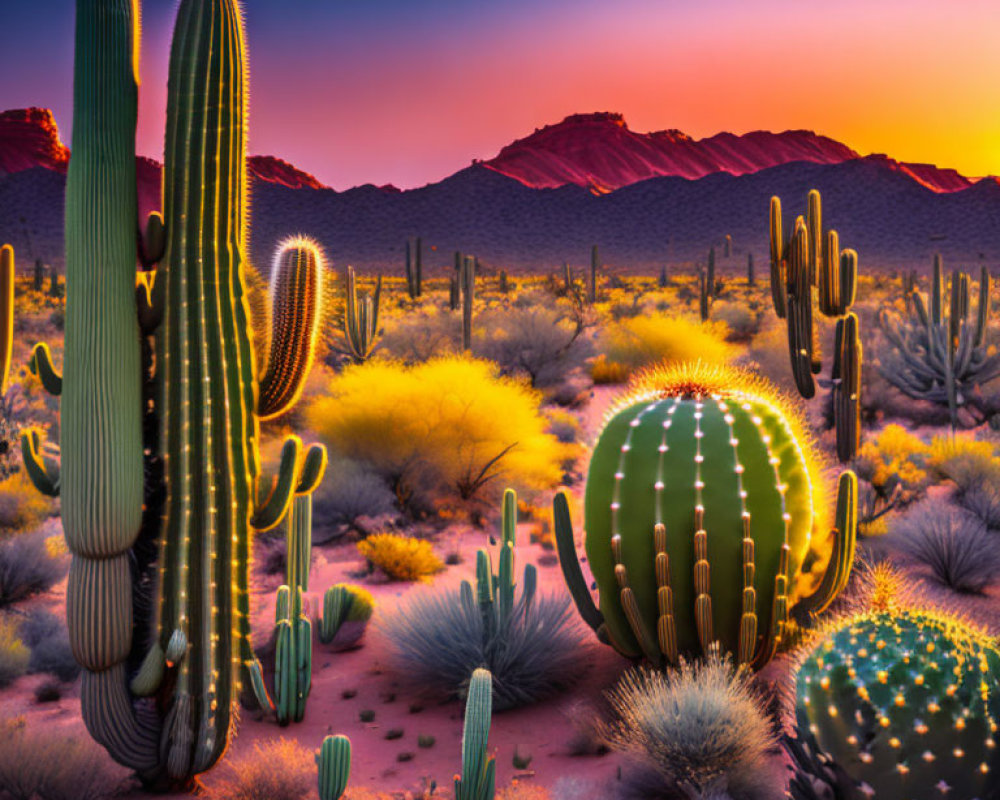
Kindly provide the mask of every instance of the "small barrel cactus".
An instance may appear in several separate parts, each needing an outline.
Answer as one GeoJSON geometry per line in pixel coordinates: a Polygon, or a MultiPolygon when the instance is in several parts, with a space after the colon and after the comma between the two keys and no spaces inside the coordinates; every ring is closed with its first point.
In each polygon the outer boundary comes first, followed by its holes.
{"type": "Polygon", "coordinates": [[[872,611],[850,618],[822,638],[800,665],[797,681],[797,713],[799,729],[808,728],[821,748],[858,783],[866,796],[919,800],[946,796],[965,799],[996,797],[999,789],[996,741],[1000,653],[993,640],[958,619],[933,612],[909,609],[872,611]]]}
{"type": "Polygon", "coordinates": [[[766,664],[782,641],[791,612],[803,620],[827,607],[846,582],[853,556],[856,526],[856,479],[851,471],[841,475],[835,527],[830,536],[825,522],[824,493],[816,456],[796,414],[765,381],[738,370],[687,364],[653,371],[637,381],[631,393],[611,411],[593,451],[586,487],[585,506],[586,551],[600,595],[600,609],[595,608],[576,556],[565,498],[560,494],[555,501],[555,527],[564,574],[581,614],[601,638],[629,657],[645,656],[655,666],[719,650],[731,653],[739,663],[766,664]]]}
{"type": "Polygon", "coordinates": [[[319,753],[316,757],[318,769],[318,785],[320,800],[340,800],[345,793],[350,774],[351,758],[351,744],[348,737],[341,735],[325,737],[319,753]]]}

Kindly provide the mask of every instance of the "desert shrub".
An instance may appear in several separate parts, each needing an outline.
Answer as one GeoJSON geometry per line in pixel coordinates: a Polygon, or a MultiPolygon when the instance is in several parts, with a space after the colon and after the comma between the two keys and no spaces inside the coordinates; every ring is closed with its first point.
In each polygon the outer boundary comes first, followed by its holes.
{"type": "Polygon", "coordinates": [[[0,542],[0,607],[23,599],[33,594],[47,590],[64,575],[67,569],[66,559],[60,555],[53,555],[48,544],[48,539],[41,530],[16,536],[0,542]]]}
{"type": "Polygon", "coordinates": [[[581,426],[577,417],[566,411],[551,408],[546,414],[548,421],[546,431],[556,437],[559,442],[566,444],[573,444],[579,441],[581,433],[581,426]]]}
{"type": "Polygon", "coordinates": [[[988,528],[992,530],[1000,529],[1000,484],[991,480],[983,484],[969,489],[957,498],[960,506],[974,515],[988,528]]]}
{"type": "Polygon", "coordinates": [[[733,347],[725,342],[726,331],[725,324],[712,322],[703,323],[693,322],[681,317],[656,315],[652,316],[640,316],[609,325],[602,334],[598,346],[609,362],[620,364],[632,370],[663,361],[674,362],[700,360],[705,363],[720,364],[728,362],[735,354],[733,347]]]}
{"type": "Polygon", "coordinates": [[[252,750],[225,760],[218,771],[220,777],[208,789],[208,800],[304,800],[314,795],[317,781],[314,754],[297,742],[282,738],[255,743],[252,750]]]}
{"type": "Polygon", "coordinates": [[[409,581],[424,580],[443,569],[443,563],[434,552],[430,542],[392,533],[376,533],[357,543],[358,552],[369,562],[370,566],[380,569],[390,580],[409,581]]]}
{"type": "Polygon", "coordinates": [[[66,682],[74,680],[79,673],[80,668],[73,656],[65,623],[57,616],[43,609],[36,609],[20,625],[18,632],[25,645],[30,648],[31,654],[27,670],[31,673],[49,673],[66,682]]]}
{"type": "Polygon", "coordinates": [[[867,527],[891,511],[908,505],[922,497],[930,480],[924,465],[929,451],[927,445],[918,437],[910,433],[900,425],[890,424],[876,435],[863,443],[853,466],[862,484],[863,490],[861,499],[859,521],[867,527]]]}
{"type": "Polygon", "coordinates": [[[744,302],[722,302],[714,304],[711,310],[712,319],[723,322],[728,330],[727,340],[733,342],[749,342],[759,330],[760,322],[758,315],[744,302]]]}
{"type": "Polygon", "coordinates": [[[756,371],[788,393],[798,395],[790,365],[786,326],[784,320],[778,320],[772,315],[749,346],[748,358],[756,371]]]}
{"type": "Polygon", "coordinates": [[[630,368],[622,364],[609,361],[603,353],[600,354],[592,361],[590,371],[592,380],[598,385],[617,384],[623,383],[627,381],[631,372],[630,368]]]}
{"type": "Polygon", "coordinates": [[[474,333],[473,352],[498,364],[503,374],[526,376],[533,387],[542,388],[558,385],[569,373],[582,366],[591,353],[591,342],[582,335],[583,329],[574,323],[563,310],[536,307],[525,309],[499,309],[487,312],[477,319],[474,333]]]}
{"type": "Polygon", "coordinates": [[[10,475],[0,483],[0,534],[27,530],[37,526],[50,514],[52,505],[50,500],[39,493],[34,487],[25,472],[21,470],[10,475]]]}
{"type": "Polygon", "coordinates": [[[927,465],[933,476],[939,479],[952,481],[956,488],[956,495],[960,497],[973,488],[989,483],[1000,483],[1000,461],[994,457],[994,448],[992,443],[963,437],[939,436],[932,440],[927,458],[927,465]]]}
{"type": "Polygon", "coordinates": [[[380,339],[380,352],[408,364],[421,363],[446,353],[457,353],[461,351],[462,333],[462,320],[460,315],[425,307],[388,321],[380,339]]]}
{"type": "Polygon", "coordinates": [[[455,502],[493,502],[504,484],[531,490],[555,485],[561,477],[560,465],[572,450],[544,431],[546,423],[538,408],[539,394],[516,380],[497,376],[493,365],[480,360],[444,356],[409,368],[396,362],[376,361],[349,367],[330,381],[328,395],[313,402],[307,412],[312,427],[338,452],[373,468],[388,481],[398,499],[412,510],[424,505],[439,509],[455,502]]]}
{"type": "Polygon", "coordinates": [[[313,539],[317,544],[335,537],[344,526],[354,527],[361,517],[376,517],[392,512],[395,506],[395,497],[383,478],[371,466],[332,453],[325,477],[313,496],[313,539]]]}
{"type": "Polygon", "coordinates": [[[9,616],[0,616],[0,687],[5,687],[27,672],[31,652],[18,635],[17,626],[9,616]]]}
{"type": "Polygon", "coordinates": [[[501,710],[534,703],[568,687],[579,673],[579,648],[581,637],[571,610],[569,595],[537,595],[527,606],[522,595],[517,598],[515,611],[487,635],[487,623],[478,605],[463,603],[459,590],[419,592],[405,601],[381,623],[394,651],[399,671],[415,684],[444,697],[462,697],[471,674],[477,667],[485,667],[493,673],[494,709],[501,710]]]}
{"type": "Polygon", "coordinates": [[[682,664],[678,670],[661,673],[641,669],[628,671],[608,696],[616,717],[607,725],[606,736],[610,746],[630,757],[635,767],[624,772],[627,780],[626,796],[648,798],[730,797],[734,800],[752,800],[782,796],[782,779],[776,777],[767,757],[777,738],[761,699],[752,688],[748,672],[733,673],[730,662],[714,658],[702,663],[682,664]]]}
{"type": "Polygon", "coordinates": [[[989,533],[981,521],[965,511],[928,501],[915,506],[891,525],[889,534],[902,550],[927,567],[938,582],[957,592],[979,594],[990,584],[1000,570],[1000,557],[997,553],[993,535],[989,533]]]}
{"type": "Polygon", "coordinates": [[[106,800],[123,794],[129,787],[127,771],[112,762],[106,752],[83,732],[69,736],[53,731],[50,726],[39,727],[29,726],[23,717],[0,719],[0,795],[11,800],[106,800]]]}

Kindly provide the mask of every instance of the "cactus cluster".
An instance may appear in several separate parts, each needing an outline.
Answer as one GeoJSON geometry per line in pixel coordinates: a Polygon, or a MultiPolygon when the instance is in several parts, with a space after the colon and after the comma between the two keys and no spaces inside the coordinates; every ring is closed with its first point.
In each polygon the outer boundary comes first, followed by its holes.
{"type": "Polygon", "coordinates": [[[374,294],[365,293],[359,301],[356,285],[355,268],[348,266],[346,270],[346,292],[344,321],[345,337],[350,355],[356,363],[361,363],[368,359],[374,349],[378,333],[378,320],[381,294],[382,276],[378,277],[374,294]]]}
{"type": "Polygon", "coordinates": [[[911,800],[942,797],[971,798],[995,797],[1000,785],[996,745],[1000,652],[992,640],[955,618],[928,611],[907,609],[874,611],[849,618],[821,638],[800,665],[797,676],[797,713],[799,729],[811,732],[820,747],[870,796],[911,800]]]}
{"type": "Polygon", "coordinates": [[[974,311],[970,299],[970,276],[958,270],[952,271],[950,287],[946,286],[941,257],[934,259],[933,276],[929,302],[915,289],[906,296],[907,314],[902,318],[883,309],[879,317],[880,326],[890,345],[889,352],[881,359],[880,372],[889,382],[910,397],[948,406],[952,429],[958,427],[958,408],[975,405],[979,387],[1000,375],[1000,356],[989,351],[986,340],[990,309],[990,275],[985,267],[981,269],[977,306],[974,311]]]}
{"type": "Polygon", "coordinates": [[[585,491],[586,552],[599,592],[600,608],[595,607],[577,559],[566,499],[561,493],[555,499],[555,528],[562,570],[581,615],[601,638],[629,657],[643,657],[658,667],[719,650],[731,653],[738,664],[765,664],[782,643],[791,615],[804,620],[826,608],[846,583],[852,563],[856,530],[856,478],[850,470],[840,475],[835,528],[827,530],[816,461],[797,416],[763,380],[732,369],[686,364],[649,373],[610,411],[593,451],[585,491]]]}
{"type": "Polygon", "coordinates": [[[405,249],[405,272],[408,295],[413,301],[422,297],[422,282],[423,274],[422,270],[423,252],[421,236],[411,240],[407,239],[405,249]]]}
{"type": "Polygon", "coordinates": [[[837,231],[823,231],[820,193],[813,189],[808,196],[807,216],[798,216],[789,237],[784,237],[781,203],[779,197],[772,197],[770,203],[770,239],[771,293],[776,316],[787,321],[790,362],[796,386],[803,398],[810,399],[816,394],[814,376],[822,372],[822,356],[818,330],[814,323],[814,307],[818,306],[820,313],[837,320],[830,383],[833,399],[838,458],[845,463],[853,459],[860,443],[860,402],[862,351],[857,318],[850,309],[855,300],[857,279],[857,254],[851,249],[840,250],[837,231]]]}
{"type": "Polygon", "coordinates": [[[314,335],[304,297],[292,288],[281,305],[298,327],[273,336],[266,374],[259,376],[246,294],[246,67],[241,16],[235,0],[181,0],[169,64],[162,226],[154,216],[143,241],[136,227],[135,141],[138,82],[138,4],[136,0],[78,0],[76,17],[73,148],[66,189],[66,331],[63,375],[59,381],[45,349],[35,349],[34,367],[60,390],[60,462],[45,457],[38,431],[26,431],[22,441],[27,471],[43,491],[60,494],[63,526],[72,559],[66,598],[71,649],[82,667],[81,710],[90,734],[120,763],[132,767],[148,785],[184,784],[213,765],[225,750],[235,723],[235,705],[247,665],[252,662],[248,589],[251,529],[276,526],[291,504],[302,445],[296,440],[287,445],[276,481],[262,479],[257,445],[259,418],[281,413],[297,397],[309,363],[301,354],[314,335]]]}

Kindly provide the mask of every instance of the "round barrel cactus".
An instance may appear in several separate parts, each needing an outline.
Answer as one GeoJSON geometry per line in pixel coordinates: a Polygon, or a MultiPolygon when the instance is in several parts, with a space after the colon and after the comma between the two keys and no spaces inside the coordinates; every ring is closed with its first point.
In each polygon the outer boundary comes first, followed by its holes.
{"type": "Polygon", "coordinates": [[[799,728],[809,728],[820,747],[859,783],[865,795],[908,800],[948,797],[963,800],[997,798],[999,789],[996,739],[1000,654],[993,640],[955,618],[924,610],[867,613],[849,619],[821,639],[801,664],[797,679],[797,713],[799,728]]]}
{"type": "Polygon", "coordinates": [[[585,549],[599,593],[599,610],[594,605],[580,569],[564,496],[557,496],[555,507],[557,537],[564,574],[584,619],[621,653],[633,657],[644,656],[657,666],[717,650],[732,653],[739,663],[766,664],[780,644],[791,613],[803,616],[823,610],[846,583],[854,550],[857,481],[849,471],[840,480],[836,526],[831,534],[826,524],[825,493],[816,455],[794,409],[766,382],[740,370],[689,364],[651,371],[634,383],[628,395],[611,409],[592,453],[585,493],[585,549]]]}

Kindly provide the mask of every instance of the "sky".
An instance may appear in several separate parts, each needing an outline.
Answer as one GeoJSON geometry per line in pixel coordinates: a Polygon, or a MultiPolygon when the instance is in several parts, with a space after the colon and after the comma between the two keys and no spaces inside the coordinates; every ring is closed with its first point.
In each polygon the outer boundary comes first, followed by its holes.
{"type": "MultiPolygon", "coordinates": [[[[862,153],[886,153],[899,160],[936,163],[974,177],[1000,173],[1000,46],[1000,2],[993,0],[460,0],[244,0],[250,68],[250,153],[281,156],[338,190],[365,183],[412,187],[439,180],[542,126],[576,112],[619,111],[636,132],[677,128],[699,139],[723,131],[810,129],[842,141],[862,153]]],[[[74,0],[0,0],[0,109],[34,105],[52,108],[66,142],[70,138],[74,0]]],[[[161,158],[167,58],[176,0],[144,0],[143,5],[142,82],[137,152],[161,158]]]]}

